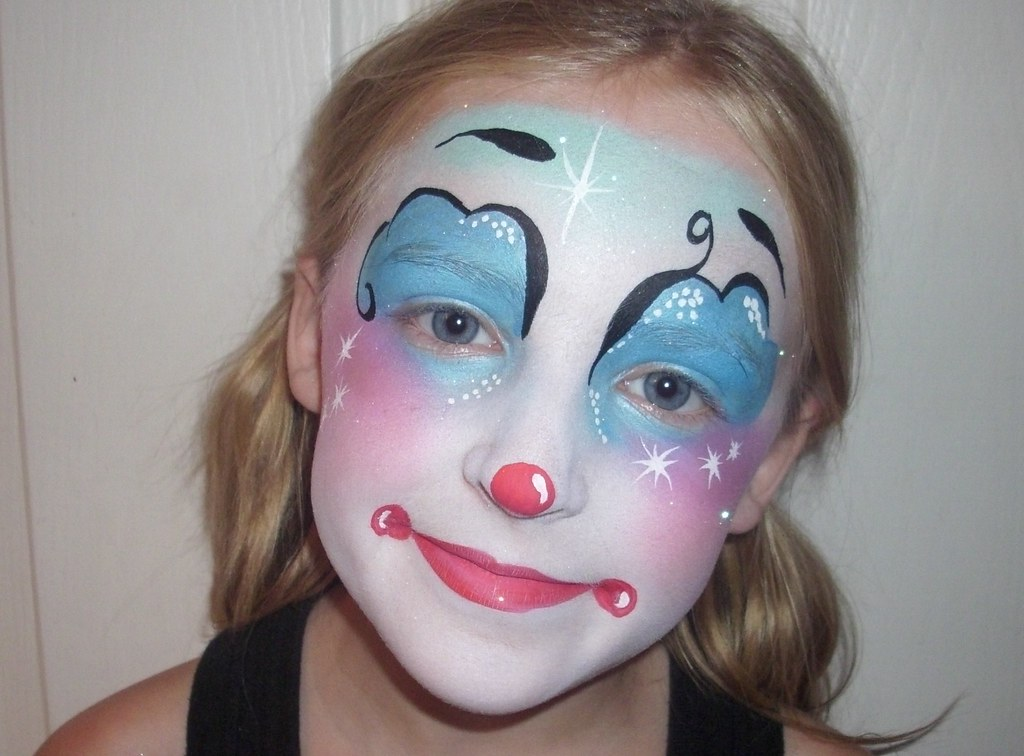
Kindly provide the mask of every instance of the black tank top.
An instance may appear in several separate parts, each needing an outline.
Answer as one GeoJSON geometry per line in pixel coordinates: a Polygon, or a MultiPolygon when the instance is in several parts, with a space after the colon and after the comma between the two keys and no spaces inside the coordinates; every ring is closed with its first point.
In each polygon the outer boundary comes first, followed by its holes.
{"type": "MultiPolygon", "coordinates": [[[[202,656],[192,684],[187,725],[187,755],[299,756],[299,686],[304,628],[316,597],[284,608],[241,629],[223,632],[212,640],[202,656]]],[[[733,701],[703,692],[682,669],[672,663],[669,727],[666,753],[670,756],[781,756],[784,750],[782,725],[756,714],[733,701]]]]}

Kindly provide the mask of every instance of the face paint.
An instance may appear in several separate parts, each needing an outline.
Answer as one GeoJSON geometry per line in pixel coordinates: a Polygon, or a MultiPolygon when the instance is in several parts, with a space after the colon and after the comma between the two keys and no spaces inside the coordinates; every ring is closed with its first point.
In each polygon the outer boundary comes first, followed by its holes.
{"type": "Polygon", "coordinates": [[[504,465],[495,474],[490,484],[490,492],[493,500],[511,514],[521,516],[537,516],[552,506],[555,496],[554,485],[547,473],[540,466],[519,462],[504,465]]]}
{"type": "Polygon", "coordinates": [[[524,566],[501,564],[488,554],[465,546],[444,542],[414,531],[405,509],[398,505],[386,505],[375,511],[370,520],[371,529],[379,536],[388,536],[397,540],[412,539],[433,571],[451,590],[474,603],[504,612],[522,612],[549,607],[569,601],[586,592],[592,592],[598,605],[614,617],[624,617],[635,608],[636,594],[633,587],[621,580],[607,579],[593,585],[563,582],[524,566]]]}
{"type": "Polygon", "coordinates": [[[791,350],[799,335],[796,266],[787,215],[741,140],[706,110],[658,95],[642,113],[624,115],[614,102],[589,103],[580,112],[552,107],[565,93],[556,86],[553,96],[530,95],[536,102],[466,107],[438,119],[400,156],[377,196],[376,213],[341,255],[326,291],[323,320],[323,412],[311,476],[314,513],[326,551],[346,587],[406,669],[432,693],[460,707],[497,715],[534,706],[624,662],[655,643],[681,619],[704,588],[725,537],[729,518],[780,426],[792,376],[777,365],[780,347],[791,350]]]}
{"type": "Polygon", "coordinates": [[[487,305],[498,324],[525,338],[546,285],[547,263],[543,239],[531,220],[515,208],[491,204],[470,212],[454,196],[441,190],[419,189],[404,200],[391,222],[380,228],[367,254],[359,279],[358,298],[360,313],[366,321],[376,317],[378,297],[383,301],[385,312],[405,302],[424,297],[436,297],[440,291],[456,300],[487,305]]]}

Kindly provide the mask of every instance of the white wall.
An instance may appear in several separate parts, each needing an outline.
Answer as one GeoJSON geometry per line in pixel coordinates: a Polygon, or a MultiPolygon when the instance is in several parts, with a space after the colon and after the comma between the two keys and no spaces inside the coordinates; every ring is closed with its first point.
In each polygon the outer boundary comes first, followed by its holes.
{"type": "MultiPolygon", "coordinates": [[[[0,6],[8,256],[3,269],[14,300],[3,313],[3,379],[17,366],[18,393],[4,393],[4,433],[18,434],[17,407],[24,419],[19,446],[4,454],[2,476],[16,495],[4,503],[2,546],[18,532],[32,549],[38,629],[4,639],[3,698],[15,712],[0,721],[0,753],[24,753],[29,748],[16,739],[24,721],[45,721],[52,728],[98,697],[200,651],[207,633],[204,609],[208,570],[190,458],[191,433],[206,374],[248,328],[271,294],[294,227],[289,182],[309,111],[328,82],[329,36],[327,4],[321,0],[244,0],[214,3],[118,0],[96,3],[5,0],[0,6]],[[37,693],[23,697],[13,681],[33,674],[46,699],[40,712],[37,693]],[[12,483],[23,469],[28,488],[12,483]],[[37,638],[40,654],[24,653],[37,638]]],[[[0,597],[4,606],[33,587],[23,573],[18,578],[0,597]]]]}
{"type": "Polygon", "coordinates": [[[812,38],[833,60],[850,97],[854,127],[860,139],[869,202],[865,294],[865,347],[861,389],[836,475],[823,488],[805,486],[797,503],[849,589],[862,632],[862,664],[843,709],[843,720],[855,727],[886,728],[921,722],[963,694],[948,723],[916,752],[953,754],[1024,753],[1024,580],[1024,454],[1021,445],[1024,422],[1024,212],[1024,100],[1023,4],[1016,0],[932,1],[876,3],[810,2],[807,23],[812,38]]]}
{"type": "MultiPolygon", "coordinates": [[[[207,635],[203,612],[208,573],[194,483],[188,478],[190,435],[207,371],[249,327],[271,295],[295,229],[290,175],[309,110],[327,82],[331,45],[345,51],[422,0],[235,0],[230,3],[119,0],[96,4],[4,0],[0,5],[3,149],[0,308],[0,753],[23,753],[76,710],[131,681],[197,653],[207,635]]],[[[824,476],[799,482],[792,508],[811,528],[847,587],[861,628],[862,662],[839,716],[852,729],[917,725],[963,693],[949,722],[914,754],[1020,753],[1019,721],[1024,717],[1024,513],[1024,458],[1018,445],[1024,420],[1024,339],[1016,326],[1024,312],[1024,222],[1017,206],[1024,197],[1024,105],[1020,99],[1024,5],[1012,0],[847,3],[842,0],[782,0],[839,72],[862,149],[869,198],[863,381],[844,449],[824,476]]]]}

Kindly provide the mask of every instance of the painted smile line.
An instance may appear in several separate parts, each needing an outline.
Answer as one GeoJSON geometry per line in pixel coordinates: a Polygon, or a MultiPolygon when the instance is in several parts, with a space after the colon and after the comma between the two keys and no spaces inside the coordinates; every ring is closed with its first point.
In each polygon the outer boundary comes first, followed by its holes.
{"type": "Polygon", "coordinates": [[[636,605],[636,590],[622,580],[606,579],[594,584],[561,582],[528,567],[502,564],[486,553],[469,547],[442,541],[415,531],[406,511],[400,505],[386,505],[376,509],[371,518],[371,527],[377,535],[402,540],[412,538],[430,568],[451,590],[470,601],[499,611],[522,612],[561,604],[590,591],[599,606],[614,617],[624,617],[632,612],[636,605]]]}

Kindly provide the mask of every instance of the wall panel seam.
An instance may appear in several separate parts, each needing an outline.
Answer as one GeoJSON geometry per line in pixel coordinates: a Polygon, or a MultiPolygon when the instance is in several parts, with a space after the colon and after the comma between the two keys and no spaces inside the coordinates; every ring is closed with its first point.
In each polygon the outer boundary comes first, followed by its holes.
{"type": "Polygon", "coordinates": [[[0,210],[3,214],[3,241],[7,267],[8,313],[12,344],[12,370],[15,386],[14,402],[16,414],[19,463],[21,471],[22,504],[27,541],[32,602],[31,608],[37,672],[41,696],[43,723],[46,733],[51,732],[51,720],[40,623],[39,594],[31,511],[31,495],[27,457],[27,449],[20,339],[17,314],[16,272],[14,262],[14,250],[8,168],[8,134],[5,101],[3,54],[0,47],[0,210]]]}

